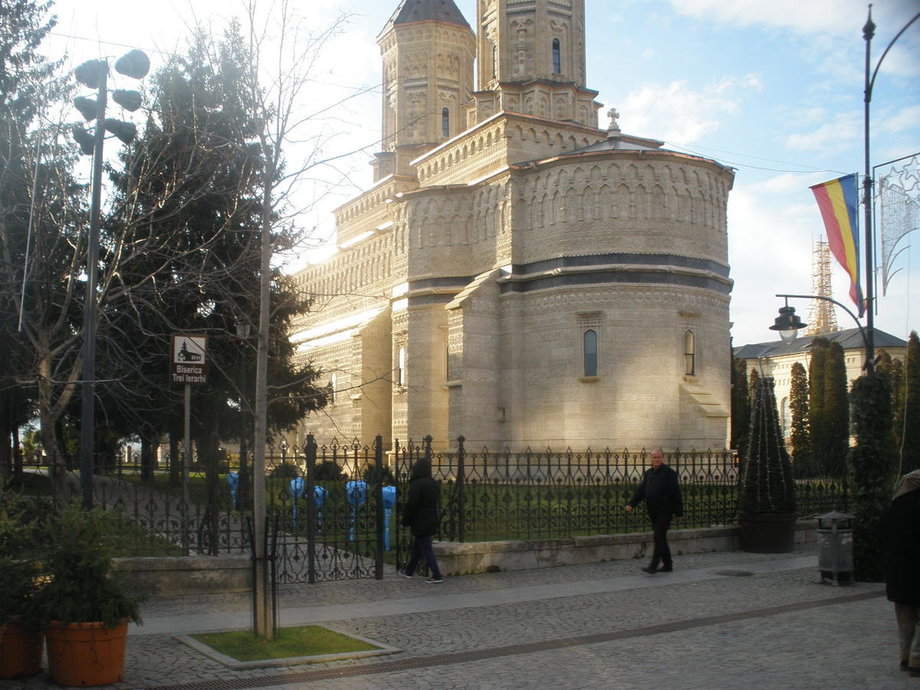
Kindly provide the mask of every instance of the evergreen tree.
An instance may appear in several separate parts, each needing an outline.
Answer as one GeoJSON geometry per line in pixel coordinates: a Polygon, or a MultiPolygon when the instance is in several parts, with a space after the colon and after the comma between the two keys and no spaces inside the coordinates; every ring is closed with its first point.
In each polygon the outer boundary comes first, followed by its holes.
{"type": "Polygon", "coordinates": [[[760,379],[760,374],[756,369],[752,367],[749,373],[748,390],[749,404],[749,408],[753,410],[753,406],[757,388],[757,384],[760,379]]]}
{"type": "Polygon", "coordinates": [[[856,579],[873,582],[883,580],[883,558],[880,535],[880,517],[891,496],[891,482],[894,468],[892,440],[891,387],[886,372],[877,370],[859,377],[853,383],[852,398],[856,444],[850,454],[850,468],[853,502],[854,530],[854,572],[856,579]]]}
{"type": "Polygon", "coordinates": [[[806,371],[802,363],[796,362],[791,367],[791,376],[789,401],[791,416],[791,426],[790,443],[792,450],[792,457],[796,475],[802,477],[813,476],[814,470],[808,423],[808,384],[806,371]]]}
{"type": "MultiPolygon", "coordinates": [[[[110,400],[124,403],[126,388],[139,394],[131,406],[142,437],[155,438],[164,431],[181,429],[181,388],[168,383],[170,335],[180,332],[208,335],[208,385],[193,387],[193,434],[212,487],[216,486],[220,441],[235,437],[243,443],[251,433],[251,378],[254,341],[237,336],[237,326],[257,321],[260,250],[258,233],[262,207],[263,162],[259,146],[251,144],[257,128],[250,92],[238,86],[249,57],[238,25],[234,23],[218,43],[202,32],[195,35],[186,55],[176,55],[152,78],[154,101],[144,134],[124,156],[125,173],[113,176],[119,191],[109,227],[113,235],[124,231],[126,239],[111,246],[143,248],[118,257],[118,281],[112,283],[108,325],[122,336],[112,340],[106,361],[111,370],[110,400]]],[[[293,364],[294,349],[288,338],[291,319],[307,307],[289,280],[275,273],[271,284],[272,324],[269,348],[270,390],[269,422],[273,429],[287,428],[326,401],[323,392],[312,385],[317,372],[293,364]]],[[[277,244],[291,243],[285,229],[276,235],[277,244]]]]}
{"type": "Polygon", "coordinates": [[[905,367],[904,384],[905,388],[900,429],[901,435],[901,474],[920,469],[920,342],[916,331],[912,331],[909,337],[905,367]]]}
{"type": "Polygon", "coordinates": [[[849,450],[850,429],[848,385],[844,351],[840,344],[832,341],[828,344],[825,363],[824,384],[824,393],[826,445],[819,456],[824,472],[830,476],[839,477],[845,472],[846,460],[849,450]]]}
{"type": "Polygon", "coordinates": [[[733,358],[731,373],[731,448],[736,450],[740,456],[744,457],[747,446],[747,435],[749,431],[751,410],[750,395],[748,388],[747,368],[744,359],[733,358]]]}
{"type": "Polygon", "coordinates": [[[886,350],[881,350],[878,355],[876,368],[886,373],[890,381],[892,394],[892,429],[895,449],[900,451],[903,434],[904,406],[906,389],[904,360],[895,359],[886,350]]]}
{"type": "Polygon", "coordinates": [[[826,338],[817,337],[812,341],[808,373],[808,426],[813,465],[819,472],[824,470],[824,458],[828,444],[827,435],[827,411],[825,405],[825,387],[824,383],[826,359],[828,342],[826,338]]]}

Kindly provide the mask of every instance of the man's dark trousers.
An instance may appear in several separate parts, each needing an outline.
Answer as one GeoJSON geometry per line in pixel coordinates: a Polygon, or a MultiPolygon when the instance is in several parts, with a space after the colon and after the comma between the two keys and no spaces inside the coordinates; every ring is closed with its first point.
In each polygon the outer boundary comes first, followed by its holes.
{"type": "Polygon", "coordinates": [[[652,523],[653,531],[654,548],[650,566],[657,569],[661,565],[665,568],[669,569],[673,567],[671,554],[667,540],[667,532],[670,526],[672,516],[670,512],[657,512],[649,514],[652,523]]]}

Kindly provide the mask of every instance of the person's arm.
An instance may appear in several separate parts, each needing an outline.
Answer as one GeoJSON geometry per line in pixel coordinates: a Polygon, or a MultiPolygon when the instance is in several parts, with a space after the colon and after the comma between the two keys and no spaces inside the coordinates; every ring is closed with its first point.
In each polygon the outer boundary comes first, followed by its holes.
{"type": "Polygon", "coordinates": [[[645,491],[646,475],[644,472],[642,477],[626,507],[627,512],[631,512],[645,497],[645,491]]]}
{"type": "Polygon", "coordinates": [[[673,513],[675,517],[683,517],[683,508],[682,491],[679,482],[678,476],[676,471],[673,471],[673,475],[672,498],[674,509],[673,513]]]}
{"type": "Polygon", "coordinates": [[[411,482],[409,488],[406,502],[403,509],[402,520],[403,527],[411,527],[413,521],[418,510],[420,496],[418,482],[411,482]]]}

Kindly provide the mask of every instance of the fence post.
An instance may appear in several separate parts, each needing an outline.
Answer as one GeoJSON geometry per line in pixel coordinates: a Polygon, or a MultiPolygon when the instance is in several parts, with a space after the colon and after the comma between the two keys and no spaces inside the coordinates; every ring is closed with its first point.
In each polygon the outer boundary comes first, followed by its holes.
{"type": "Polygon", "coordinates": [[[465,476],[465,451],[464,446],[465,436],[458,436],[457,469],[456,489],[457,493],[457,511],[458,539],[461,543],[465,541],[465,498],[464,494],[465,476]]]}
{"type": "Polygon", "coordinates": [[[382,436],[378,434],[375,438],[374,445],[374,476],[376,483],[374,490],[376,501],[376,527],[375,574],[375,579],[382,580],[384,576],[383,570],[384,562],[384,538],[385,522],[383,499],[383,455],[382,436]]]}
{"type": "Polygon", "coordinates": [[[317,453],[317,446],[313,434],[308,434],[304,443],[304,451],[307,477],[305,494],[307,498],[307,564],[308,582],[313,585],[316,581],[315,562],[316,518],[315,469],[317,453]]]}

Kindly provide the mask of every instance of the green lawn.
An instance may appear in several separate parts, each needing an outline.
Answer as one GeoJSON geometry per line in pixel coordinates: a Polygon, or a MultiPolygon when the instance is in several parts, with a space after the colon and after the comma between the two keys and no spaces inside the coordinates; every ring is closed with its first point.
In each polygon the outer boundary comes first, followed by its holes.
{"type": "Polygon", "coordinates": [[[250,661],[291,658],[378,650],[382,648],[367,642],[314,625],[297,627],[281,628],[275,638],[269,641],[255,636],[251,630],[191,635],[192,638],[223,654],[239,661],[250,661]]]}

